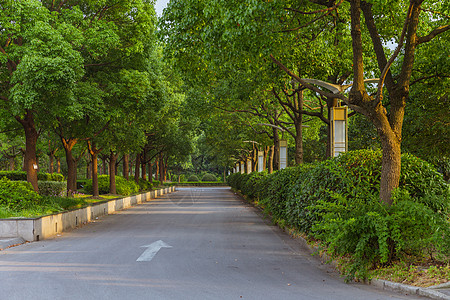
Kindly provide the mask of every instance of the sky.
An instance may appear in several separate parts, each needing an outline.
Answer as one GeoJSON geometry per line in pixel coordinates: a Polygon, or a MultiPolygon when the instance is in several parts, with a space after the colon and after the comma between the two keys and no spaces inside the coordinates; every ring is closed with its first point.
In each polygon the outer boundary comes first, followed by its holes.
{"type": "Polygon", "coordinates": [[[170,0],[156,0],[155,9],[156,12],[158,16],[161,16],[162,14],[163,9],[164,9],[169,1],[170,0]]]}

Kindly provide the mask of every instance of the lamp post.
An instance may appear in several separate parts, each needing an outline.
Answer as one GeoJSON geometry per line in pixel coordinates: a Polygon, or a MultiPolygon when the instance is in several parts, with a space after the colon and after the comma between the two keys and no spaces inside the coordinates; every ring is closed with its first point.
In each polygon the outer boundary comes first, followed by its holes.
{"type": "MultiPolygon", "coordinates": [[[[282,133],[282,137],[280,141],[279,142],[279,166],[278,164],[279,169],[283,169],[287,167],[288,165],[288,156],[287,145],[288,147],[287,141],[284,137],[284,132],[285,134],[286,129],[276,125],[264,123],[260,123],[256,125],[263,126],[269,126],[277,129],[281,131],[282,133]]],[[[303,125],[301,126],[305,128],[310,127],[307,125],[303,125]]],[[[286,128],[289,129],[295,127],[293,126],[286,128]]]]}
{"type": "MultiPolygon", "coordinates": [[[[347,123],[348,117],[348,107],[340,107],[336,98],[332,102],[329,112],[330,128],[329,140],[330,144],[331,157],[335,157],[339,155],[339,154],[348,150],[348,127],[347,123]]],[[[303,81],[320,86],[330,91],[334,94],[340,94],[353,85],[353,84],[342,85],[334,84],[319,80],[315,79],[302,79],[303,81]]],[[[364,80],[364,83],[378,83],[380,79],[377,78],[373,79],[368,79],[364,80]]]]}

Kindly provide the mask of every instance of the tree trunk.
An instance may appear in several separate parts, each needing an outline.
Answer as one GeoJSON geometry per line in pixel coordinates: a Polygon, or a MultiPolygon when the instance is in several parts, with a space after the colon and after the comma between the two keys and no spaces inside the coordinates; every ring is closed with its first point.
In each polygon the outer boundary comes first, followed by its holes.
{"type": "Polygon", "coordinates": [[[279,170],[280,168],[280,159],[279,155],[280,151],[280,140],[278,132],[278,129],[274,128],[273,129],[273,138],[274,142],[273,155],[273,170],[279,170]]]}
{"type": "Polygon", "coordinates": [[[73,155],[72,152],[73,147],[76,145],[77,141],[76,139],[66,139],[60,136],[65,153],[67,166],[68,166],[67,187],[67,196],[72,196],[75,191],[77,190],[76,179],[76,160],[73,155]]]}
{"type": "Polygon", "coordinates": [[[107,157],[105,155],[101,155],[102,165],[102,175],[108,175],[108,168],[107,157]]]}
{"type": "Polygon", "coordinates": [[[295,138],[295,163],[298,164],[302,164],[303,162],[303,141],[302,130],[303,114],[299,113],[303,108],[303,90],[302,90],[297,93],[296,110],[296,112],[294,112],[295,119],[294,121],[296,133],[295,138]]]}
{"type": "Polygon", "coordinates": [[[268,170],[269,174],[273,173],[274,159],[274,152],[275,152],[274,150],[275,146],[270,146],[269,149],[269,155],[268,170]]]}
{"type": "Polygon", "coordinates": [[[110,176],[109,174],[110,188],[110,194],[117,194],[116,189],[116,180],[115,176],[116,172],[116,162],[118,155],[117,155],[112,151],[110,152],[109,161],[109,170],[110,176]]]}
{"type": "Polygon", "coordinates": [[[141,163],[141,178],[145,180],[147,180],[146,172],[147,172],[146,164],[147,156],[147,151],[145,148],[143,151],[141,163]]]}
{"type": "Polygon", "coordinates": [[[149,162],[148,164],[149,180],[150,183],[153,183],[153,163],[149,162]]]}
{"type": "Polygon", "coordinates": [[[266,146],[268,147],[264,147],[263,156],[263,170],[267,170],[267,160],[268,154],[270,150],[270,147],[266,146]]]}
{"type": "Polygon", "coordinates": [[[57,164],[57,173],[61,173],[61,161],[59,157],[56,158],[57,164]]]}
{"type": "Polygon", "coordinates": [[[39,192],[38,186],[37,165],[36,144],[37,146],[38,133],[35,126],[33,113],[29,110],[27,110],[25,116],[22,118],[16,116],[16,120],[23,126],[25,132],[26,144],[25,154],[24,161],[24,168],[27,173],[27,181],[30,182],[36,192],[39,192]]]}
{"type": "Polygon", "coordinates": [[[129,179],[129,154],[124,154],[123,157],[123,175],[128,181],[129,179]]]}
{"type": "Polygon", "coordinates": [[[139,183],[140,166],[140,153],[137,153],[136,155],[135,166],[135,170],[134,179],[136,183],[139,183]]]}
{"type": "Polygon", "coordinates": [[[86,179],[91,179],[92,177],[91,158],[89,152],[87,152],[86,161],[86,179]]]}
{"type": "Polygon", "coordinates": [[[159,162],[159,158],[158,156],[155,160],[155,179],[159,180],[159,169],[160,171],[159,162]]]}
{"type": "Polygon", "coordinates": [[[401,144],[394,139],[384,139],[382,136],[382,146],[383,150],[382,159],[382,166],[380,182],[380,198],[382,202],[391,205],[392,203],[391,195],[393,190],[399,186],[400,177],[401,169],[401,144]]]}
{"type": "Polygon", "coordinates": [[[48,144],[48,150],[49,150],[47,154],[48,154],[49,158],[49,173],[54,173],[54,157],[55,151],[51,149],[51,142],[49,139],[48,144]]]}
{"type": "Polygon", "coordinates": [[[15,170],[15,158],[14,156],[10,156],[9,159],[9,170],[11,170],[11,171],[15,170]]]}
{"type": "Polygon", "coordinates": [[[258,155],[258,149],[256,148],[255,147],[252,153],[252,172],[257,172],[258,155]]]}
{"type": "Polygon", "coordinates": [[[99,197],[98,173],[98,153],[100,153],[100,150],[95,148],[95,145],[89,141],[88,142],[88,150],[91,156],[92,166],[92,181],[93,193],[93,197],[99,197]]]}
{"type": "Polygon", "coordinates": [[[161,184],[163,184],[164,180],[164,176],[165,174],[164,167],[163,156],[164,155],[160,154],[159,163],[159,169],[160,167],[159,174],[160,178],[159,179],[161,184]]]}
{"type": "Polygon", "coordinates": [[[92,181],[93,193],[93,197],[99,197],[99,193],[98,176],[98,158],[97,153],[93,152],[95,153],[91,153],[92,167],[92,181]]]}

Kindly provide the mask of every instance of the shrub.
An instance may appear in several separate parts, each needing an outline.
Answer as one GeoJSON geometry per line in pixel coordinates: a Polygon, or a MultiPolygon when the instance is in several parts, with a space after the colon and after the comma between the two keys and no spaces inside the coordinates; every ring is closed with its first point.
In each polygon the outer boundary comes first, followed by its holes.
{"type": "Polygon", "coordinates": [[[426,254],[448,260],[450,253],[450,227],[448,221],[450,210],[450,188],[441,175],[428,163],[408,154],[403,154],[400,184],[400,188],[394,191],[392,206],[387,206],[379,202],[379,192],[381,172],[381,151],[360,150],[342,153],[339,157],[315,164],[292,167],[268,175],[235,173],[228,176],[227,181],[229,185],[252,197],[260,198],[260,202],[276,221],[284,223],[321,240],[328,247],[332,255],[341,256],[350,256],[352,261],[346,271],[349,279],[367,277],[368,268],[387,263],[400,258],[404,253],[422,256],[426,254]]]}
{"type": "Polygon", "coordinates": [[[63,182],[65,178],[64,177],[62,174],[58,173],[51,173],[50,175],[51,181],[54,181],[63,182]]]}
{"type": "Polygon", "coordinates": [[[198,182],[199,180],[199,178],[195,175],[191,175],[189,176],[187,181],[190,182],[198,182]]]}
{"type": "Polygon", "coordinates": [[[25,181],[27,180],[26,173],[25,171],[0,171],[0,178],[6,177],[7,178],[10,180],[15,181],[25,181]]]}
{"type": "Polygon", "coordinates": [[[216,176],[212,174],[207,173],[205,174],[204,174],[201,180],[201,181],[206,182],[216,182],[217,180],[216,176]]]}
{"type": "MultiPolygon", "coordinates": [[[[27,175],[25,171],[0,171],[0,178],[5,177],[6,177],[11,180],[16,181],[26,181],[27,179],[27,175]]],[[[51,173],[53,174],[42,172],[38,172],[38,180],[45,181],[64,181],[64,177],[62,174],[56,173],[51,173]]]]}
{"type": "Polygon", "coordinates": [[[142,191],[147,191],[152,190],[152,183],[151,183],[148,181],[141,178],[139,180],[139,190],[142,191]]]}
{"type": "Polygon", "coordinates": [[[31,184],[25,181],[12,181],[5,177],[0,180],[0,205],[12,210],[20,210],[25,208],[41,200],[41,196],[33,190],[33,188],[31,184]]]}
{"type": "MultiPolygon", "coordinates": [[[[127,180],[121,176],[115,176],[116,180],[116,190],[117,194],[122,195],[128,195],[139,192],[139,186],[135,182],[131,180],[127,180]]],[[[99,194],[108,194],[110,190],[109,175],[98,175],[99,189],[99,194]]],[[[93,193],[92,180],[88,180],[84,188],[87,193],[93,193]]]]}
{"type": "Polygon", "coordinates": [[[40,195],[53,196],[63,196],[66,192],[67,183],[66,182],[54,181],[38,181],[39,193],[40,195]]]}

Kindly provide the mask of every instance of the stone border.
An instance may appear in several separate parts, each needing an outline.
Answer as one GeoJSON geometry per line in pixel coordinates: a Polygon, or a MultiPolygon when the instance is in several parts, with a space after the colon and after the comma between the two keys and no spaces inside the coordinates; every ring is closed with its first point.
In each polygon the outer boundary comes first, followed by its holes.
{"type": "Polygon", "coordinates": [[[6,240],[19,237],[27,241],[37,241],[55,236],[55,235],[91,222],[100,216],[107,215],[150,200],[162,195],[176,191],[176,186],[148,192],[141,194],[96,203],[80,209],[64,212],[36,218],[28,218],[0,219],[0,237],[6,240]]]}

